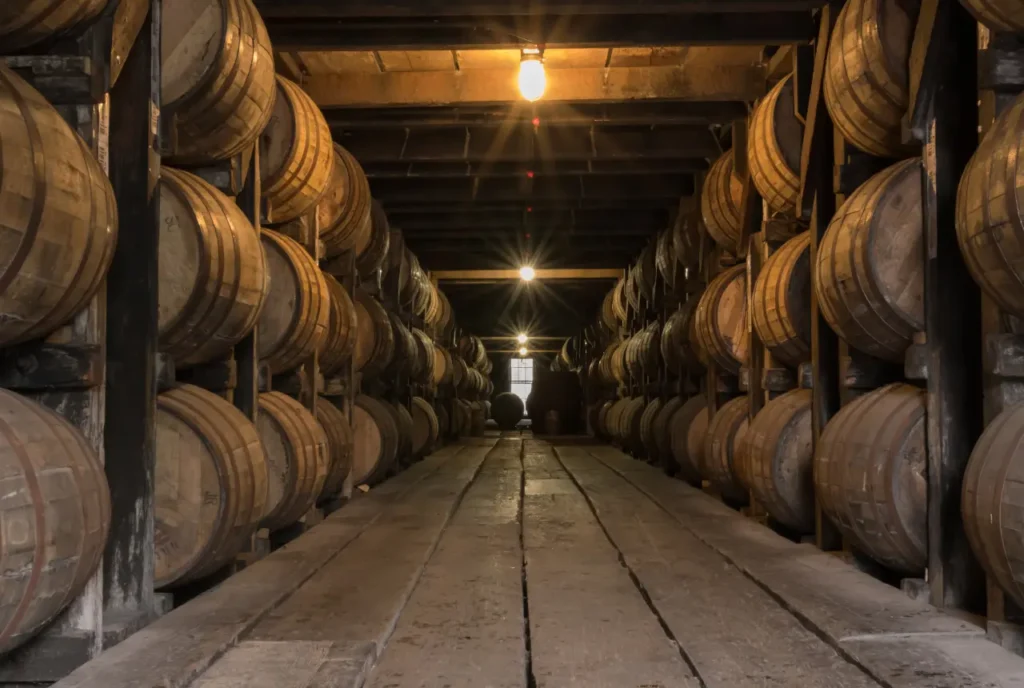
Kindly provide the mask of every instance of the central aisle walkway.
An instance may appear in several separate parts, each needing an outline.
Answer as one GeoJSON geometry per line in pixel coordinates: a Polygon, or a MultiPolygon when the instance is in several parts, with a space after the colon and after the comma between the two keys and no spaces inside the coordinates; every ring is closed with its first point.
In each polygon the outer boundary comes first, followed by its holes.
{"type": "Polygon", "coordinates": [[[699,492],[607,447],[592,445],[552,446],[542,441],[510,437],[470,440],[448,448],[349,505],[291,545],[109,651],[56,686],[83,688],[360,688],[763,688],[771,685],[798,688],[970,688],[1024,685],[1024,661],[985,640],[979,628],[942,614],[808,546],[792,544],[699,492]]]}

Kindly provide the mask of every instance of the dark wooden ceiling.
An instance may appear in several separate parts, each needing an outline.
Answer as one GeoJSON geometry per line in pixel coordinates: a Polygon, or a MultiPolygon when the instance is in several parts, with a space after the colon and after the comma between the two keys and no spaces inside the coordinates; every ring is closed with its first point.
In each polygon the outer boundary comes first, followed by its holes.
{"type": "MultiPolygon", "coordinates": [[[[760,52],[745,46],[773,47],[808,42],[813,33],[812,11],[822,0],[377,0],[255,0],[268,26],[281,70],[301,82],[321,105],[335,139],[351,151],[365,168],[373,192],[427,269],[505,268],[526,262],[543,267],[625,267],[654,234],[670,225],[681,202],[696,193],[701,175],[726,145],[730,123],[746,116],[749,103],[764,87],[760,52]],[[508,71],[518,54],[507,50],[533,44],[545,46],[568,99],[527,104],[503,87],[512,72],[473,71],[471,62],[492,55],[508,71]],[[716,72],[715,55],[733,56],[730,68],[716,72]]],[[[554,335],[569,332],[592,317],[609,285],[602,280],[532,285],[528,297],[519,285],[445,285],[461,323],[480,334],[503,334],[535,318],[534,328],[554,335]]]]}

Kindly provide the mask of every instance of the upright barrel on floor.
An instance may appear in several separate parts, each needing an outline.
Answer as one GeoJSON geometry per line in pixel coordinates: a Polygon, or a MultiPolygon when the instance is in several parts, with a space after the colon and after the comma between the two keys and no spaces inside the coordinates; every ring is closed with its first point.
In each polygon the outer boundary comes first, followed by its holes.
{"type": "Polygon", "coordinates": [[[164,117],[173,118],[174,138],[172,161],[184,164],[194,164],[227,159],[242,152],[254,143],[271,118],[276,92],[273,54],[266,27],[251,0],[194,0],[162,15],[161,25],[162,112],[164,117]]]}
{"type": "Polygon", "coordinates": [[[270,474],[260,437],[253,423],[229,402],[213,393],[193,385],[182,385],[159,395],[157,399],[155,497],[155,584],[157,588],[173,588],[212,574],[230,562],[254,533],[266,509],[270,474]]]}
{"type": "Polygon", "coordinates": [[[0,390],[0,473],[5,479],[0,501],[4,536],[0,538],[0,568],[4,573],[2,598],[0,602],[0,654],[6,653],[31,638],[72,601],[84,587],[101,561],[110,525],[110,496],[100,460],[77,429],[49,409],[7,390],[0,390]]]}
{"type": "Polygon", "coordinates": [[[746,276],[745,265],[739,265],[727,269],[712,280],[701,297],[696,310],[694,328],[696,341],[703,354],[704,359],[713,361],[725,372],[736,375],[747,358],[749,346],[749,334],[747,329],[746,276]]]}
{"type": "Polygon", "coordinates": [[[926,500],[926,413],[924,392],[909,385],[898,383],[885,386],[858,398],[845,406],[831,419],[823,432],[814,457],[814,480],[818,503],[845,536],[867,555],[891,569],[909,575],[920,575],[927,565],[926,500]]]}
{"type": "Polygon", "coordinates": [[[921,191],[921,159],[913,158],[896,164],[873,176],[853,193],[836,213],[821,241],[817,254],[815,287],[822,316],[847,343],[861,351],[882,359],[901,363],[915,333],[924,331],[924,240],[921,191]]]}
{"type": "Polygon", "coordinates": [[[276,95],[271,116],[262,134],[263,147],[260,159],[261,192],[269,211],[268,221],[275,224],[288,222],[312,211],[327,191],[333,168],[333,144],[327,123],[319,108],[300,86],[277,74],[276,95]]]}
{"type": "Polygon", "coordinates": [[[260,525],[273,531],[286,527],[298,521],[311,509],[322,492],[328,474],[330,457],[327,436],[315,416],[297,401],[280,392],[260,393],[257,426],[268,464],[269,484],[266,511],[260,525]]]}
{"type": "Polygon", "coordinates": [[[0,347],[42,337],[67,322],[88,303],[104,279],[113,256],[117,234],[117,211],[113,191],[104,172],[83,141],[41,94],[10,70],[0,64],[0,178],[0,224],[3,228],[4,259],[0,271],[0,347]]]}
{"type": "Polygon", "coordinates": [[[708,172],[701,194],[701,213],[705,227],[709,235],[717,244],[730,253],[737,254],[741,228],[741,208],[743,187],[741,181],[734,171],[734,152],[730,149],[714,162],[708,172]]]}
{"type": "Polygon", "coordinates": [[[749,402],[747,396],[740,396],[720,406],[716,413],[709,420],[703,467],[704,476],[721,494],[723,498],[738,504],[745,504],[750,499],[747,489],[740,479],[737,464],[737,458],[744,450],[742,445],[746,440],[749,424],[748,412],[749,402]]]}
{"type": "Polygon", "coordinates": [[[753,326],[764,344],[779,361],[794,369],[804,362],[810,360],[811,323],[809,306],[811,293],[810,244],[810,232],[805,232],[788,241],[765,261],[751,292],[751,315],[753,326]]]}
{"type": "Polygon", "coordinates": [[[796,532],[814,533],[814,494],[811,413],[812,395],[809,390],[797,389],[784,394],[768,402],[750,423],[743,449],[738,458],[739,472],[741,479],[772,518],[796,532]]]}
{"type": "Polygon", "coordinates": [[[777,83],[760,102],[752,113],[750,126],[749,157],[748,163],[751,180],[762,197],[773,211],[781,213],[792,213],[798,199],[800,188],[800,166],[803,135],[803,124],[796,114],[792,75],[788,75],[777,83]]]}
{"type": "Polygon", "coordinates": [[[859,149],[879,157],[902,157],[908,150],[901,140],[901,121],[908,108],[910,98],[908,65],[916,19],[917,4],[891,0],[848,0],[840,12],[831,36],[823,84],[825,102],[832,120],[844,138],[859,149]]]}
{"type": "Polygon", "coordinates": [[[164,166],[159,184],[160,202],[160,252],[158,262],[158,285],[160,349],[174,360],[176,367],[185,368],[223,356],[255,327],[270,287],[269,273],[259,235],[234,201],[196,175],[164,166]]]}
{"type": "Polygon", "coordinates": [[[269,364],[272,372],[277,373],[294,369],[312,356],[321,346],[330,326],[331,298],[324,275],[308,252],[295,240],[271,230],[263,230],[261,236],[270,277],[270,290],[259,317],[259,358],[269,364]]]}
{"type": "Polygon", "coordinates": [[[317,420],[321,426],[327,439],[328,457],[329,457],[327,473],[320,496],[321,499],[329,499],[340,492],[352,466],[353,448],[352,430],[347,417],[337,406],[325,397],[318,397],[317,402],[317,420]]]}

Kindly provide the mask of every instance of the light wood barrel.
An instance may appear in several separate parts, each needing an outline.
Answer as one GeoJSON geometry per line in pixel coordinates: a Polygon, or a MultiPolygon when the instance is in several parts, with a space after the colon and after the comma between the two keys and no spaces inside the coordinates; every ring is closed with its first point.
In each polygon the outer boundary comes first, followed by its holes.
{"type": "Polygon", "coordinates": [[[803,134],[803,125],[796,115],[792,74],[777,83],[759,103],[752,113],[751,122],[748,166],[753,184],[771,209],[780,213],[792,213],[798,198],[800,186],[800,164],[803,134]]]}
{"type": "Polygon", "coordinates": [[[621,446],[622,441],[621,428],[621,417],[626,405],[631,401],[629,397],[617,399],[608,410],[606,417],[607,432],[612,443],[621,446]]]}
{"type": "Polygon", "coordinates": [[[756,499],[775,520],[796,532],[814,533],[814,494],[811,413],[812,395],[809,390],[798,389],[784,394],[768,402],[750,423],[744,448],[738,459],[741,477],[756,499]]]}
{"type": "Polygon", "coordinates": [[[868,153],[881,157],[903,157],[909,148],[902,144],[901,121],[909,106],[909,85],[908,64],[916,19],[916,8],[911,11],[912,3],[903,3],[898,0],[848,0],[839,15],[831,37],[824,78],[824,99],[832,120],[847,142],[868,153]]]}
{"type": "Polygon", "coordinates": [[[693,345],[693,329],[695,325],[695,315],[698,302],[697,298],[691,298],[669,317],[666,321],[660,337],[661,354],[669,370],[674,372],[686,369],[696,371],[700,369],[702,365],[693,345]]]}
{"type": "Polygon", "coordinates": [[[433,379],[435,386],[446,385],[452,382],[454,362],[450,353],[443,346],[438,346],[434,348],[433,379]]]}
{"type": "Polygon", "coordinates": [[[382,405],[391,413],[397,432],[398,447],[397,458],[400,466],[404,467],[410,464],[416,458],[412,454],[412,442],[413,420],[408,410],[402,405],[381,400],[382,405]]]}
{"type": "Polygon", "coordinates": [[[658,450],[655,437],[654,426],[655,419],[663,406],[663,401],[659,398],[655,398],[647,403],[641,415],[640,426],[640,440],[644,450],[645,456],[649,459],[658,460],[658,450]]]}
{"type": "Polygon", "coordinates": [[[617,287],[607,292],[602,302],[599,321],[606,330],[613,333],[617,332],[618,325],[618,321],[613,303],[616,293],[617,287]]]}
{"type": "Polygon", "coordinates": [[[354,351],[357,333],[357,319],[355,307],[348,293],[338,280],[331,275],[323,273],[330,297],[330,311],[327,331],[319,353],[319,363],[321,371],[326,377],[339,373],[354,351]]]}
{"type": "Polygon", "coordinates": [[[977,20],[993,31],[1020,34],[1024,34],[1024,8],[1018,0],[961,0],[962,4],[966,7],[977,20]]]}
{"type": "Polygon", "coordinates": [[[254,143],[269,121],[273,108],[276,90],[273,55],[265,25],[251,0],[183,0],[163,14],[161,26],[162,113],[175,118],[176,140],[172,161],[192,164],[226,159],[243,151],[254,143]]]}
{"type": "Polygon", "coordinates": [[[0,65],[0,180],[0,236],[0,347],[44,336],[67,322],[88,303],[104,279],[113,255],[117,234],[117,212],[113,191],[103,170],[84,143],[37,91],[7,68],[0,65]]]}
{"type": "Polygon", "coordinates": [[[357,288],[354,301],[356,316],[356,336],[353,356],[355,369],[367,376],[376,375],[385,370],[394,356],[395,344],[391,321],[386,310],[374,297],[357,288]]]}
{"type": "Polygon", "coordinates": [[[107,0],[5,0],[0,5],[0,45],[4,54],[16,54],[23,49],[57,35],[97,17],[107,5],[107,0]]]}
{"type": "Polygon", "coordinates": [[[1022,457],[1021,428],[1024,428],[1024,406],[1015,406],[1002,412],[986,428],[973,451],[964,477],[962,497],[962,511],[965,530],[973,550],[987,572],[1003,590],[1019,604],[1024,604],[1024,562],[1017,554],[1022,530],[1020,496],[1016,487],[1021,483],[1022,457]]]}
{"type": "Polygon", "coordinates": [[[646,405],[643,396],[638,396],[629,399],[623,408],[619,418],[619,435],[621,443],[626,450],[638,454],[643,452],[643,446],[640,433],[641,418],[646,405]]]}
{"type": "Polygon", "coordinates": [[[920,158],[914,158],[896,164],[873,176],[853,193],[836,213],[820,244],[817,257],[815,286],[822,315],[833,329],[851,346],[876,357],[901,363],[914,334],[925,328],[923,294],[924,258],[920,158]]]}
{"type": "Polygon", "coordinates": [[[671,453],[678,477],[691,484],[700,486],[703,478],[703,466],[709,417],[706,401],[701,394],[685,401],[673,415],[669,423],[671,453]]]}
{"type": "Polygon", "coordinates": [[[858,398],[842,408],[828,423],[819,442],[814,459],[814,480],[818,503],[843,534],[861,551],[891,569],[910,575],[921,575],[927,563],[926,506],[926,412],[924,392],[912,386],[900,383],[886,386],[858,398]]]}
{"type": "Polygon", "coordinates": [[[334,160],[331,133],[320,109],[298,85],[277,74],[276,95],[271,116],[262,134],[263,147],[260,159],[261,193],[269,202],[269,221],[276,224],[290,221],[311,212],[326,193],[332,175],[334,160]]]}
{"type": "Polygon", "coordinates": [[[327,473],[319,499],[329,499],[339,493],[352,467],[353,449],[353,435],[351,426],[346,415],[328,399],[320,396],[317,400],[317,419],[326,436],[328,452],[328,466],[327,473]]]}
{"type": "Polygon", "coordinates": [[[433,407],[424,399],[420,397],[412,397],[412,403],[411,414],[413,423],[411,440],[413,456],[422,457],[430,454],[440,435],[440,426],[438,417],[433,407]]]}
{"type": "Polygon", "coordinates": [[[747,396],[740,396],[720,406],[717,412],[709,421],[704,450],[703,475],[720,493],[724,499],[740,504],[746,503],[749,499],[747,488],[740,480],[737,465],[737,457],[743,451],[742,446],[748,431],[749,423],[748,413],[749,403],[747,396]]]}
{"type": "Polygon", "coordinates": [[[748,356],[749,344],[749,334],[747,330],[746,275],[745,265],[738,265],[726,270],[712,280],[701,297],[696,310],[694,326],[695,338],[705,360],[712,360],[726,373],[737,375],[748,356]]]}
{"type": "Polygon", "coordinates": [[[188,172],[162,167],[160,183],[160,250],[158,267],[160,349],[173,358],[176,366],[184,368],[224,356],[255,327],[270,287],[269,274],[259,235],[234,201],[200,178],[188,172]]]}
{"type": "Polygon", "coordinates": [[[393,354],[386,370],[391,374],[412,375],[417,361],[418,345],[411,331],[401,320],[397,314],[389,312],[388,315],[392,332],[392,338],[394,345],[393,354]]]}
{"type": "Polygon", "coordinates": [[[625,278],[619,278],[613,291],[612,307],[615,317],[619,324],[624,323],[627,317],[626,310],[627,301],[625,292],[626,282],[625,278]]]}
{"type": "Polygon", "coordinates": [[[705,227],[710,237],[720,246],[730,253],[736,254],[741,231],[742,204],[743,184],[734,171],[734,153],[730,149],[713,163],[708,172],[701,194],[701,213],[705,227]]]}
{"type": "Polygon", "coordinates": [[[627,344],[624,359],[627,367],[634,377],[639,378],[645,374],[650,375],[655,375],[659,372],[661,348],[660,344],[661,332],[661,325],[656,321],[651,323],[641,331],[631,337],[627,344]]]}
{"type": "Polygon", "coordinates": [[[488,358],[487,351],[485,346],[480,338],[472,335],[467,335],[460,338],[458,345],[459,351],[468,364],[481,371],[485,368],[488,358]]]}
{"type": "Polygon", "coordinates": [[[669,399],[662,404],[652,422],[652,431],[654,447],[651,452],[651,458],[669,474],[675,474],[675,465],[671,450],[671,419],[686,400],[682,397],[677,396],[669,399]]]}
{"type": "Polygon", "coordinates": [[[460,399],[454,399],[452,403],[452,430],[453,436],[457,439],[471,434],[472,430],[472,410],[467,401],[460,399]]]}
{"type": "Polygon", "coordinates": [[[330,326],[331,298],[324,275],[313,259],[299,243],[288,237],[271,230],[262,230],[261,236],[270,277],[270,290],[259,318],[259,358],[268,363],[274,374],[295,369],[319,350],[330,326]]]}
{"type": "Polygon", "coordinates": [[[173,588],[212,574],[230,562],[254,533],[267,507],[269,477],[268,466],[260,436],[252,422],[224,398],[194,385],[183,385],[158,395],[156,423],[155,522],[155,584],[157,588],[173,588]]]}
{"type": "Polygon", "coordinates": [[[378,270],[385,269],[390,240],[390,227],[384,210],[376,200],[371,200],[370,239],[365,248],[357,257],[356,265],[357,271],[363,279],[371,279],[378,270]]]}
{"type": "Polygon", "coordinates": [[[809,308],[811,292],[810,249],[810,232],[805,232],[788,241],[765,262],[751,292],[751,315],[753,326],[764,344],[768,347],[774,358],[794,369],[801,363],[810,360],[811,325],[809,308]]]}
{"type": "Polygon", "coordinates": [[[416,362],[413,375],[415,379],[425,384],[433,384],[434,380],[435,352],[435,347],[429,336],[420,329],[413,327],[412,333],[416,343],[416,362]]]}
{"type": "Polygon", "coordinates": [[[702,247],[702,240],[706,232],[699,206],[692,209],[680,211],[672,230],[672,240],[673,252],[678,264],[689,271],[692,276],[699,268],[702,252],[711,246],[702,247]]]}
{"type": "Polygon", "coordinates": [[[110,498],[101,462],[79,431],[51,410],[7,390],[0,390],[0,472],[5,478],[0,500],[4,537],[0,538],[0,570],[4,571],[3,596],[0,605],[0,654],[10,651],[39,631],[81,592],[101,561],[110,525],[110,498]]]}
{"type": "Polygon", "coordinates": [[[388,249],[384,265],[384,279],[383,283],[388,292],[398,294],[403,305],[407,304],[410,274],[410,267],[406,258],[406,247],[402,231],[392,228],[389,232],[388,249]]]}
{"type": "Polygon", "coordinates": [[[1024,316],[1024,212],[1017,201],[1024,189],[1024,179],[1017,177],[1018,162],[1024,152],[1024,97],[1019,97],[996,121],[986,134],[963,174],[958,191],[956,214],[957,237],[966,264],[976,282],[1001,308],[1020,317],[1024,316]]]}
{"type": "Polygon", "coordinates": [[[266,511],[260,525],[274,531],[297,522],[311,509],[322,492],[328,475],[330,458],[327,435],[312,413],[296,400],[280,392],[260,393],[257,426],[268,464],[269,484],[266,511]]]}
{"type": "Polygon", "coordinates": [[[353,408],[353,432],[354,448],[352,473],[354,485],[368,484],[372,485],[384,479],[398,458],[399,442],[399,432],[392,414],[380,401],[364,395],[359,395],[353,408]]]}
{"type": "Polygon", "coordinates": [[[317,207],[321,239],[324,243],[326,255],[332,257],[349,250],[355,251],[357,256],[365,251],[370,242],[372,230],[370,191],[368,181],[360,165],[350,153],[339,145],[334,144],[332,173],[327,192],[317,207]]]}
{"type": "Polygon", "coordinates": [[[655,295],[657,273],[658,273],[656,261],[656,242],[652,241],[647,244],[641,253],[635,266],[637,285],[640,292],[648,301],[652,300],[655,295]]]}

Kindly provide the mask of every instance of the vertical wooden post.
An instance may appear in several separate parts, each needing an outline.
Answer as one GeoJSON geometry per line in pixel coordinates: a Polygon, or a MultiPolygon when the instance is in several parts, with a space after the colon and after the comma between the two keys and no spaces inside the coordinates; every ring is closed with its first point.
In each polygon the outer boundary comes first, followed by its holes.
{"type": "MultiPolygon", "coordinates": [[[[254,327],[252,332],[240,341],[234,348],[233,352],[236,368],[236,386],[233,393],[233,404],[250,420],[256,423],[258,412],[259,378],[258,341],[258,327],[254,327]]],[[[261,228],[260,148],[258,143],[254,145],[241,193],[236,197],[236,202],[252,225],[258,236],[261,228]]]]}

